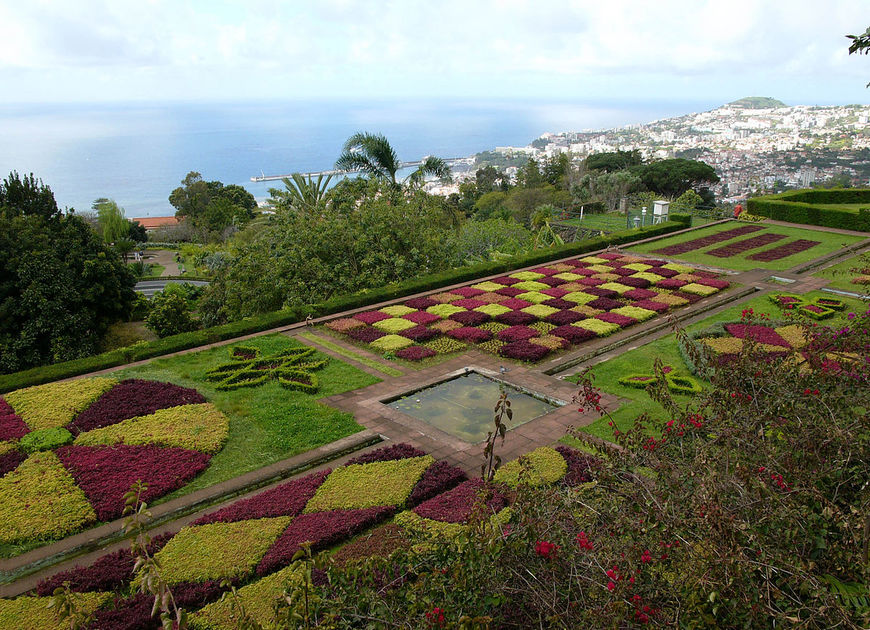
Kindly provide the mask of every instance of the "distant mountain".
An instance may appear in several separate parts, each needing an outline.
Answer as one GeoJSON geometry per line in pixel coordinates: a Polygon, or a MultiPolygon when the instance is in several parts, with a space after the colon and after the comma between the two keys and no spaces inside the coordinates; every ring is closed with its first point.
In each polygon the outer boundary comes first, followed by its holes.
{"type": "Polygon", "coordinates": [[[777,108],[787,107],[786,104],[774,98],[768,97],[745,97],[727,104],[730,106],[747,109],[754,109],[777,108]]]}

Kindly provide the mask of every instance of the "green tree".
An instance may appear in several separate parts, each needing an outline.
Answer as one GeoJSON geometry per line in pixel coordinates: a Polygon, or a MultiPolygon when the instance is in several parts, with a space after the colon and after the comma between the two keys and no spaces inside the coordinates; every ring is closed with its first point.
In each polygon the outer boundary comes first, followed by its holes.
{"type": "Polygon", "coordinates": [[[182,296],[176,292],[159,293],[153,297],[150,310],[145,320],[145,325],[161,338],[198,329],[198,324],[191,315],[188,304],[182,296]]]}
{"type": "Polygon", "coordinates": [[[648,189],[668,197],[677,197],[690,188],[697,188],[704,184],[717,183],[721,181],[713,168],[704,162],[679,158],[674,158],[650,163],[636,168],[635,171],[642,182],[648,189]]]}
{"type": "MultiPolygon", "coordinates": [[[[396,176],[402,165],[395,150],[384,135],[361,132],[353,135],[345,142],[342,153],[336,161],[335,168],[346,171],[363,173],[372,178],[386,180],[394,187],[400,186],[396,176]]],[[[403,182],[413,185],[419,184],[426,176],[433,175],[442,179],[450,177],[450,169],[441,158],[428,156],[418,168],[403,182]]]]}
{"type": "Polygon", "coordinates": [[[58,210],[50,189],[32,176],[23,181],[13,172],[0,186],[0,371],[9,372],[90,355],[96,352],[109,325],[126,317],[135,299],[135,279],[113,250],[107,246],[85,221],[72,213],[64,215],[58,210]]]}
{"type": "Polygon", "coordinates": [[[517,187],[530,189],[539,188],[545,185],[545,180],[542,174],[537,161],[533,159],[529,159],[524,166],[517,171],[516,182],[517,187]]]}
{"type": "Polygon", "coordinates": [[[271,204],[277,208],[287,210],[292,209],[309,211],[319,206],[325,199],[333,175],[325,176],[321,173],[315,181],[312,175],[305,177],[299,173],[293,173],[290,178],[281,178],[286,189],[282,190],[273,188],[269,189],[271,204]]]}
{"type": "Polygon", "coordinates": [[[128,220],[129,224],[128,233],[128,237],[136,243],[145,243],[148,239],[147,232],[144,226],[143,226],[137,221],[128,220]]]}
{"type": "Polygon", "coordinates": [[[242,227],[253,217],[253,212],[256,207],[256,200],[245,188],[234,184],[225,186],[219,181],[205,182],[199,172],[191,172],[181,181],[182,185],[172,191],[169,198],[170,204],[176,208],[176,216],[186,218],[195,227],[202,231],[214,233],[222,231],[229,226],[242,227]]]}
{"type": "Polygon", "coordinates": [[[113,200],[105,198],[99,198],[93,202],[92,208],[97,214],[98,225],[104,240],[107,244],[113,244],[127,237],[131,226],[125,217],[125,211],[113,200]]]}
{"type": "Polygon", "coordinates": [[[191,170],[183,179],[180,186],[173,190],[169,197],[170,204],[176,208],[176,217],[185,217],[195,221],[204,211],[211,199],[211,193],[207,182],[203,180],[200,173],[191,170]]]}
{"type": "Polygon", "coordinates": [[[641,165],[643,160],[639,150],[635,149],[630,151],[617,150],[616,152],[607,152],[592,154],[587,157],[585,161],[586,168],[590,170],[596,170],[611,173],[627,169],[631,167],[641,165]]]}
{"type": "Polygon", "coordinates": [[[512,220],[494,218],[486,220],[465,222],[452,240],[449,248],[453,253],[453,263],[457,265],[467,264],[489,260],[494,256],[518,254],[531,248],[532,235],[530,231],[512,220]]]}
{"type": "Polygon", "coordinates": [[[495,190],[484,194],[478,199],[474,205],[474,218],[478,220],[486,220],[501,215],[503,219],[510,215],[505,206],[508,195],[504,192],[495,190]]]}
{"type": "MultiPolygon", "coordinates": [[[[870,54],[870,27],[868,27],[864,33],[860,35],[847,35],[846,37],[852,41],[849,47],[849,54],[870,54]]],[[[870,83],[868,83],[866,87],[870,87],[870,83]]]]}

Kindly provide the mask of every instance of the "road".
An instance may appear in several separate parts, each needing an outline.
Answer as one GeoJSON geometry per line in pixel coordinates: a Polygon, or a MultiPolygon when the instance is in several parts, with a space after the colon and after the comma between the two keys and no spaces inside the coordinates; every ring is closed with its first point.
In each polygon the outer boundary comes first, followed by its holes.
{"type": "Polygon", "coordinates": [[[138,282],[135,286],[135,290],[141,293],[150,299],[152,297],[157,293],[162,291],[168,283],[183,283],[187,282],[194,285],[203,286],[210,284],[206,281],[194,280],[165,279],[167,280],[151,280],[138,282]]]}

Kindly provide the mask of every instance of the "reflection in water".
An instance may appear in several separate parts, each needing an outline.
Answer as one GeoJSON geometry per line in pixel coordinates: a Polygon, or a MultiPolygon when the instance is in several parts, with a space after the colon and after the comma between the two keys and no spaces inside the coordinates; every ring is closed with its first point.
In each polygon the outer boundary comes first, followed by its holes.
{"type": "Polygon", "coordinates": [[[470,372],[425,389],[414,392],[388,404],[388,406],[429,423],[446,432],[468,442],[475,443],[484,440],[493,425],[494,407],[502,391],[507,389],[514,417],[505,423],[509,430],[551,411],[554,405],[524,393],[517,389],[486,377],[475,372],[470,372]]]}

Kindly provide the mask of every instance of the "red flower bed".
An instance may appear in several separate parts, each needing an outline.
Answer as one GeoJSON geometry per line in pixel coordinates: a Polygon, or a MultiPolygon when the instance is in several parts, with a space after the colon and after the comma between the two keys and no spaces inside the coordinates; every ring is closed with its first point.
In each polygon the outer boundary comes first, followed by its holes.
{"type": "Polygon", "coordinates": [[[696,283],[701,285],[708,286],[721,290],[728,288],[731,284],[727,281],[715,278],[702,277],[697,280],[696,279],[696,283]]]}
{"type": "Polygon", "coordinates": [[[561,310],[550,315],[545,318],[546,321],[557,326],[562,326],[576,322],[586,318],[586,316],[571,310],[561,310]]]}
{"type": "Polygon", "coordinates": [[[509,326],[524,326],[535,322],[538,318],[528,313],[518,310],[513,310],[495,317],[495,320],[509,326]]]}
{"type": "Polygon", "coordinates": [[[657,313],[664,313],[671,307],[667,304],[659,302],[652,300],[639,300],[629,305],[653,311],[657,313]]]}
{"type": "Polygon", "coordinates": [[[423,346],[409,346],[411,347],[404,348],[396,352],[396,356],[405,360],[414,361],[419,361],[437,354],[435,351],[430,348],[423,346]]]}
{"type": "Polygon", "coordinates": [[[593,466],[595,462],[594,458],[588,455],[583,455],[576,450],[564,445],[557,445],[555,448],[565,459],[568,466],[567,472],[561,483],[570,487],[576,486],[582,483],[587,483],[593,480],[593,466]]]}
{"type": "Polygon", "coordinates": [[[546,276],[551,276],[560,273],[558,270],[548,267],[540,267],[531,270],[532,272],[537,273],[543,274],[546,276]]]}
{"type": "Polygon", "coordinates": [[[242,520],[284,516],[295,516],[299,515],[331,470],[327,469],[299,478],[265,491],[253,497],[238,501],[224,508],[205,515],[196,520],[192,525],[200,525],[221,522],[228,523],[242,520]]]}
{"type": "Polygon", "coordinates": [[[676,244],[653,251],[655,253],[669,256],[681,254],[705,247],[764,229],[762,226],[750,225],[744,226],[676,244]]]}
{"type": "Polygon", "coordinates": [[[498,336],[497,334],[499,340],[509,343],[517,341],[526,340],[535,337],[540,336],[541,333],[537,330],[526,326],[518,325],[499,331],[498,336]]]}
{"type": "Polygon", "coordinates": [[[196,389],[185,388],[169,383],[135,379],[128,379],[121,382],[105,393],[90,406],[78,415],[67,427],[74,436],[82,432],[110,425],[133,417],[151,414],[160,409],[182,405],[203,403],[207,401],[196,389]]]}
{"type": "Polygon", "coordinates": [[[397,334],[419,342],[423,342],[438,336],[439,333],[422,325],[419,325],[412,328],[401,331],[397,334]]]}
{"type": "Polygon", "coordinates": [[[465,471],[444,461],[437,461],[425,471],[422,477],[412,491],[406,503],[408,507],[414,507],[454,487],[467,479],[465,471]]]}
{"type": "Polygon", "coordinates": [[[528,301],[520,299],[515,298],[512,298],[501,301],[498,305],[515,310],[519,310],[528,307],[532,305],[532,303],[528,301]]]}
{"type": "Polygon", "coordinates": [[[750,260],[768,262],[778,260],[806,250],[820,244],[820,242],[811,240],[801,239],[757,253],[747,257],[750,260]]]}
{"type": "Polygon", "coordinates": [[[557,298],[554,298],[543,302],[543,304],[552,308],[556,308],[562,310],[570,309],[576,306],[576,303],[557,298]]]}
{"type": "MultiPolygon", "coordinates": [[[[36,591],[38,595],[44,597],[51,596],[56,588],[62,587],[65,582],[69,582],[72,592],[88,592],[109,591],[122,588],[133,578],[134,559],[129,548],[124,548],[118,551],[100,557],[94,563],[87,567],[77,566],[44,579],[37,584],[36,591]]],[[[153,554],[160,550],[172,538],[174,534],[164,534],[153,538],[148,548],[149,553],[153,554]]]]}
{"type": "Polygon", "coordinates": [[[257,567],[257,574],[263,576],[289,564],[303,542],[312,542],[312,551],[317,551],[344,540],[365,529],[388,518],[394,511],[393,506],[379,506],[360,510],[335,510],[326,512],[303,514],[295,518],[267,552],[257,567]]]}
{"type": "Polygon", "coordinates": [[[780,234],[766,233],[741,241],[737,242],[705,252],[708,255],[722,258],[726,258],[738,255],[755,248],[765,246],[786,238],[786,235],[780,234]]]}
{"type": "Polygon", "coordinates": [[[568,324],[567,325],[563,325],[551,330],[549,334],[562,338],[573,344],[578,344],[589,339],[596,337],[595,333],[589,330],[568,324]]]}
{"type": "Polygon", "coordinates": [[[405,319],[421,325],[428,325],[440,320],[441,318],[436,315],[429,313],[424,310],[420,310],[401,316],[405,319]]]}
{"type": "Polygon", "coordinates": [[[623,255],[621,254],[610,252],[606,252],[601,254],[596,255],[596,257],[607,260],[618,260],[623,258],[623,255]]]}
{"type": "Polygon", "coordinates": [[[485,313],[474,311],[464,311],[453,314],[448,318],[467,326],[475,326],[490,320],[490,316],[485,313]]]}
{"type": "Polygon", "coordinates": [[[786,347],[791,347],[791,344],[782,337],[772,328],[758,325],[732,324],[724,325],[729,334],[741,339],[748,338],[760,343],[786,347]]]}
{"type": "MultiPolygon", "coordinates": [[[[671,278],[681,273],[673,269],[662,267],[657,267],[653,273],[660,276],[664,278],[671,278]]],[[[657,286],[661,286],[661,282],[659,282],[657,286]]]]}
{"type": "Polygon", "coordinates": [[[14,440],[19,439],[31,431],[23,420],[17,415],[9,404],[0,396],[0,441],[14,440]]]}
{"type": "Polygon", "coordinates": [[[371,326],[366,326],[366,327],[349,330],[346,334],[353,339],[365,343],[369,343],[386,335],[386,333],[378,329],[371,326]]]}
{"type": "Polygon", "coordinates": [[[578,279],[577,283],[586,286],[592,287],[607,283],[607,281],[599,278],[589,277],[578,279]]]}
{"type": "Polygon", "coordinates": [[[520,294],[525,292],[524,290],[512,287],[505,287],[495,291],[495,293],[505,296],[509,297],[513,297],[520,294]]]}
{"type": "Polygon", "coordinates": [[[611,289],[607,289],[599,287],[588,287],[590,288],[584,289],[583,293],[600,297],[615,298],[619,296],[619,293],[611,289]]]}
{"type": "Polygon", "coordinates": [[[481,343],[492,338],[493,333],[491,331],[479,328],[471,327],[462,327],[448,331],[447,335],[453,338],[464,342],[473,343],[481,343]]]}
{"type": "Polygon", "coordinates": [[[644,300],[653,298],[658,295],[655,291],[653,291],[646,289],[633,289],[624,293],[623,296],[634,300],[644,300]]]}
{"type": "Polygon", "coordinates": [[[536,281],[547,285],[551,287],[556,287],[567,282],[567,281],[562,279],[551,277],[544,277],[536,280],[536,281]]]}
{"type": "Polygon", "coordinates": [[[632,277],[622,277],[618,282],[623,285],[638,288],[647,288],[651,285],[650,281],[644,278],[632,277]]]}
{"type": "Polygon", "coordinates": [[[141,500],[148,502],[184,485],[207,467],[211,456],[205,453],[181,448],[169,448],[152,445],[136,446],[122,444],[113,446],[67,446],[56,449],[55,453],[84,492],[101,521],[109,521],[121,515],[124,505],[123,496],[138,479],[149,485],[141,500]]]}
{"type": "Polygon", "coordinates": [[[369,312],[358,313],[352,316],[356,319],[370,325],[382,320],[391,318],[391,316],[381,312],[377,311],[367,311],[369,312]]]}
{"type": "Polygon", "coordinates": [[[616,274],[620,276],[627,277],[637,273],[636,270],[623,267],[613,267],[612,273],[616,274]]]}
{"type": "Polygon", "coordinates": [[[506,286],[510,286],[518,283],[522,280],[508,276],[502,276],[495,278],[491,279],[490,282],[506,286]]]}
{"type": "Polygon", "coordinates": [[[486,292],[482,290],[469,287],[462,287],[458,289],[452,290],[450,292],[461,296],[465,298],[471,298],[486,292]]]}
{"type": "Polygon", "coordinates": [[[499,349],[499,354],[503,357],[532,362],[540,360],[549,353],[549,348],[523,340],[506,344],[499,349]]]}
{"type": "Polygon", "coordinates": [[[596,315],[595,318],[603,321],[616,324],[623,328],[633,325],[638,322],[634,318],[614,313],[607,312],[596,315]]]}
{"type": "Polygon", "coordinates": [[[657,285],[658,288],[674,290],[672,289],[678,289],[683,286],[689,283],[687,281],[680,280],[673,278],[667,278],[664,280],[660,281],[657,285]]]}
{"type": "MultiPolygon", "coordinates": [[[[89,630],[157,630],[162,627],[159,618],[151,617],[154,601],[154,595],[139,593],[127,598],[117,597],[110,606],[99,610],[95,613],[92,622],[83,627],[89,630]]],[[[179,584],[172,587],[172,592],[178,606],[184,609],[196,609],[216,600],[228,589],[221,586],[220,581],[211,580],[207,582],[179,584]]]]}
{"type": "Polygon", "coordinates": [[[551,287],[546,289],[542,289],[540,292],[543,294],[550,296],[554,298],[560,298],[570,292],[564,289],[556,287],[551,287]]]}
{"type": "Polygon", "coordinates": [[[612,299],[610,298],[602,297],[588,303],[587,306],[595,309],[608,311],[617,308],[624,306],[625,304],[617,300],[612,299]]]}
{"type": "Polygon", "coordinates": [[[488,303],[486,302],[472,298],[463,298],[465,299],[456,300],[450,303],[453,305],[460,307],[470,310],[486,304],[488,303]]]}
{"type": "Polygon", "coordinates": [[[680,297],[686,300],[689,304],[693,304],[703,299],[705,297],[691,293],[680,291],[674,291],[673,295],[680,297]]]}
{"type": "Polygon", "coordinates": [[[27,457],[25,453],[17,449],[14,449],[1,455],[0,456],[0,476],[2,476],[18,467],[18,465],[24,461],[27,457]]]}
{"type": "Polygon", "coordinates": [[[377,462],[391,461],[426,456],[426,452],[407,443],[399,443],[379,448],[360,455],[349,460],[345,465],[361,464],[365,464],[377,462]]]}
{"type": "Polygon", "coordinates": [[[417,506],[413,511],[421,517],[448,523],[465,523],[480,500],[481,493],[489,490],[492,496],[486,501],[487,514],[491,514],[499,511],[509,504],[509,496],[498,487],[493,484],[487,490],[487,484],[479,479],[473,479],[462,483],[454,489],[433,498],[417,506]]]}
{"type": "Polygon", "coordinates": [[[438,302],[426,297],[420,297],[418,298],[413,298],[406,301],[404,305],[410,308],[413,308],[423,310],[432,306],[436,305],[438,302]]]}

